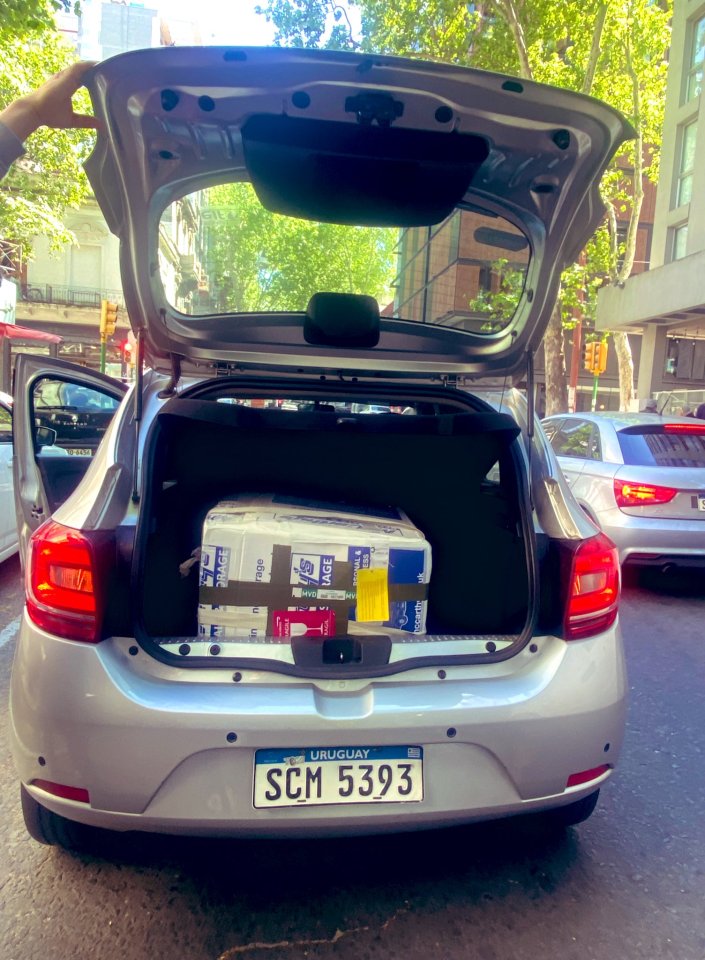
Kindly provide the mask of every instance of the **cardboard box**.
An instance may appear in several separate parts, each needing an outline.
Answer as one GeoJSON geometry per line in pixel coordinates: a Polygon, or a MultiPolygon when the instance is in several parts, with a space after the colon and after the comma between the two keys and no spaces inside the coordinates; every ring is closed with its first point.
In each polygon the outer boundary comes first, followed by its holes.
{"type": "Polygon", "coordinates": [[[373,511],[274,496],[243,496],[216,504],[204,521],[201,553],[198,621],[200,637],[248,640],[297,636],[340,636],[348,633],[351,622],[386,626],[412,633],[424,633],[432,551],[421,533],[400,510],[373,511]]]}

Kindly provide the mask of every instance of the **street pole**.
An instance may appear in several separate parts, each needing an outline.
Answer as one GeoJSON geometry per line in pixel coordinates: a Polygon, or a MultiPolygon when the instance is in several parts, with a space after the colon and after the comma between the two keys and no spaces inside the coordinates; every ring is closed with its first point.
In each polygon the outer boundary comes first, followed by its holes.
{"type": "Polygon", "coordinates": [[[569,388],[569,412],[574,413],[577,408],[577,388],[580,365],[580,359],[582,347],[582,320],[578,320],[573,330],[573,337],[571,357],[569,388]]]}
{"type": "Polygon", "coordinates": [[[595,413],[597,402],[598,387],[599,381],[599,377],[596,375],[594,376],[593,387],[591,405],[591,411],[595,413]]]}
{"type": "Polygon", "coordinates": [[[107,337],[105,333],[101,333],[100,340],[100,372],[105,374],[106,358],[106,345],[107,337]]]}

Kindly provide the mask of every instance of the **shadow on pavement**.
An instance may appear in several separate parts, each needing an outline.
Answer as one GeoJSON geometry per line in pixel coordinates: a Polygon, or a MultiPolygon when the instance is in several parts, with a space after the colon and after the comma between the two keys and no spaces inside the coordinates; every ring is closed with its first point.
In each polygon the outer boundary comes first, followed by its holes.
{"type": "Polygon", "coordinates": [[[14,556],[0,563],[0,590],[7,584],[14,584],[21,580],[22,575],[20,566],[19,555],[15,554],[14,556]]]}
{"type": "Polygon", "coordinates": [[[672,596],[696,597],[705,597],[705,570],[681,568],[675,567],[666,571],[654,568],[627,566],[623,568],[623,584],[626,589],[642,588],[651,592],[672,596]]]}
{"type": "MultiPolygon", "coordinates": [[[[465,900],[501,899],[497,888],[524,889],[530,900],[555,891],[580,854],[579,836],[574,830],[556,831],[536,816],[476,825],[413,833],[326,840],[245,840],[189,838],[142,834],[117,835],[93,830],[93,854],[118,866],[177,870],[183,882],[197,890],[213,905],[245,900],[250,910],[266,909],[274,900],[309,903],[312,899],[327,900],[364,889],[367,897],[374,888],[385,901],[392,890],[397,896],[417,896],[421,887],[433,891],[440,880],[447,891],[447,881],[457,881],[458,896],[465,900]]],[[[85,861],[95,857],[80,856],[85,861]]]]}

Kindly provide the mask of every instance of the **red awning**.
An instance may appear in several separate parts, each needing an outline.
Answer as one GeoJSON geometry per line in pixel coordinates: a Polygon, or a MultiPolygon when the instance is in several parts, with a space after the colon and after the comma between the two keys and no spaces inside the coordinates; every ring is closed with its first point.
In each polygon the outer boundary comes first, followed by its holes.
{"type": "Polygon", "coordinates": [[[62,342],[62,338],[56,335],[12,324],[0,322],[0,337],[6,337],[10,339],[41,341],[47,343],[58,343],[62,342]]]}

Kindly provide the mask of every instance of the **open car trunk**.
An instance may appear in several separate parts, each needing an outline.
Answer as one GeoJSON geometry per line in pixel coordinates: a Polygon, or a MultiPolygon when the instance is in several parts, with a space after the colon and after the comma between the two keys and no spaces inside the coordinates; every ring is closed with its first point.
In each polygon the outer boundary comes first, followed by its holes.
{"type": "Polygon", "coordinates": [[[139,639],[156,656],[192,666],[214,665],[214,659],[244,666],[272,668],[299,675],[380,675],[422,663],[444,664],[479,659],[502,660],[521,648],[531,634],[534,550],[533,532],[517,423],[480,402],[481,409],[418,403],[413,417],[394,413],[358,414],[356,404],[326,403],[323,409],[306,410],[291,401],[289,409],[257,409],[227,398],[180,398],[169,399],[156,418],[147,441],[145,472],[147,482],[141,514],[135,573],[139,639]],[[240,494],[263,494],[368,507],[371,513],[390,506],[403,510],[425,536],[433,551],[425,634],[405,633],[366,623],[359,636],[321,638],[305,637],[229,641],[198,636],[199,578],[197,564],[182,566],[200,545],[204,517],[216,503],[240,494]]]}

